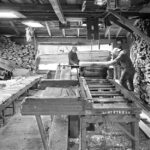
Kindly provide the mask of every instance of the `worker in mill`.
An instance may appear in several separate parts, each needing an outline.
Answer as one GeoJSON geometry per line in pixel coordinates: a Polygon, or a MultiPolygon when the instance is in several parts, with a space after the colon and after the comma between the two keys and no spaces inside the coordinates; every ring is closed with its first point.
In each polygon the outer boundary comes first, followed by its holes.
{"type": "Polygon", "coordinates": [[[106,62],[105,61],[105,65],[110,66],[108,65],[113,65],[117,64],[121,66],[122,71],[120,79],[120,83],[123,87],[127,89],[127,90],[134,91],[133,79],[134,77],[135,70],[131,60],[129,56],[128,55],[126,50],[122,50],[119,48],[114,48],[112,52],[113,60],[106,62]]]}
{"type": "Polygon", "coordinates": [[[74,66],[79,65],[79,61],[76,51],[77,53],[77,47],[73,46],[71,50],[68,54],[69,61],[69,65],[74,66]]]}

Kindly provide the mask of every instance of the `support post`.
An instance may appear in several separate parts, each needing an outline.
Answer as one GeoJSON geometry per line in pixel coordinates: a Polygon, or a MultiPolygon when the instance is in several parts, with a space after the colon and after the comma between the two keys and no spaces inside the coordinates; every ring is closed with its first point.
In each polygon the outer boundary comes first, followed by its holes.
{"type": "Polygon", "coordinates": [[[36,118],[39,129],[42,141],[43,142],[44,150],[50,150],[49,147],[47,139],[46,134],[42,121],[41,116],[37,115],[36,114],[36,118]]]}

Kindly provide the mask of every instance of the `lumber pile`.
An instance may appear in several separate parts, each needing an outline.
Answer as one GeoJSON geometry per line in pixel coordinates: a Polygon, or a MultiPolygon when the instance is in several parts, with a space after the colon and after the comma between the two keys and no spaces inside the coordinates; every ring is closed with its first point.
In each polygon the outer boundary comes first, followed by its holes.
{"type": "Polygon", "coordinates": [[[3,60],[7,60],[14,63],[18,68],[20,68],[33,69],[35,64],[35,55],[36,51],[35,50],[34,45],[30,44],[26,45],[19,45],[14,42],[12,42],[9,38],[2,36],[0,36],[0,58],[5,59],[3,60]]]}
{"type": "MultiPolygon", "coordinates": [[[[150,56],[150,42],[145,41],[143,38],[135,34],[134,36],[133,34],[133,42],[130,50],[131,54],[131,56],[134,66],[136,70],[136,77],[134,82],[135,86],[135,89],[137,93],[140,93],[140,98],[145,102],[150,104],[150,98],[149,100],[150,94],[150,90],[149,92],[150,86],[150,70],[149,72],[150,66],[150,60],[149,62],[150,56]]],[[[137,24],[137,27],[142,31],[148,36],[150,36],[150,31],[149,27],[150,21],[149,19],[143,20],[141,18],[137,24]]]]}

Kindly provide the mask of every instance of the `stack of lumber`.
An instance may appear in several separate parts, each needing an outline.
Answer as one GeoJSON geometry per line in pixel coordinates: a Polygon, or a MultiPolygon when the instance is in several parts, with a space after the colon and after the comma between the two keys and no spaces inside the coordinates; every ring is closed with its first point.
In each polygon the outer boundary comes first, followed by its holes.
{"type": "Polygon", "coordinates": [[[32,44],[24,45],[18,45],[14,42],[12,42],[9,38],[3,37],[1,35],[0,40],[0,58],[5,59],[3,60],[7,60],[16,64],[16,66],[20,68],[24,68],[29,69],[34,68],[35,63],[34,59],[35,61],[35,54],[36,52],[34,46],[32,44]]]}
{"type": "MultiPolygon", "coordinates": [[[[142,100],[143,101],[150,104],[150,98],[149,100],[150,94],[149,90],[150,88],[150,74],[149,70],[150,66],[150,60],[149,62],[150,56],[150,43],[146,41],[141,37],[137,35],[134,35],[134,40],[131,47],[130,52],[131,52],[131,56],[134,66],[136,70],[136,76],[137,76],[135,80],[135,89],[137,93],[140,93],[140,97],[142,100]]],[[[141,20],[141,18],[137,24],[137,28],[138,28],[142,31],[148,36],[150,36],[150,30],[149,28],[150,20],[148,19],[141,20]]]]}

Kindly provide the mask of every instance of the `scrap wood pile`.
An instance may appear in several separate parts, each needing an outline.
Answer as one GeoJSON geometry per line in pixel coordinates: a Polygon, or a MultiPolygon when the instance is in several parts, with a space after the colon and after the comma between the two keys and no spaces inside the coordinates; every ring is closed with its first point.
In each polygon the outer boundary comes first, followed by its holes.
{"type": "MultiPolygon", "coordinates": [[[[136,92],[139,93],[140,93],[140,98],[145,102],[149,104],[150,104],[150,43],[147,42],[142,38],[137,35],[133,35],[133,42],[131,48],[131,57],[133,61],[134,66],[136,70],[135,87],[136,92]]],[[[138,28],[148,36],[150,37],[150,21],[149,19],[141,20],[141,18],[137,24],[137,28],[138,28]]]]}
{"type": "Polygon", "coordinates": [[[36,51],[34,47],[35,46],[31,44],[23,45],[18,45],[14,42],[12,42],[9,38],[2,36],[0,36],[0,58],[7,60],[11,62],[15,63],[15,64],[18,68],[33,69],[35,64],[35,57],[36,51]]]}

